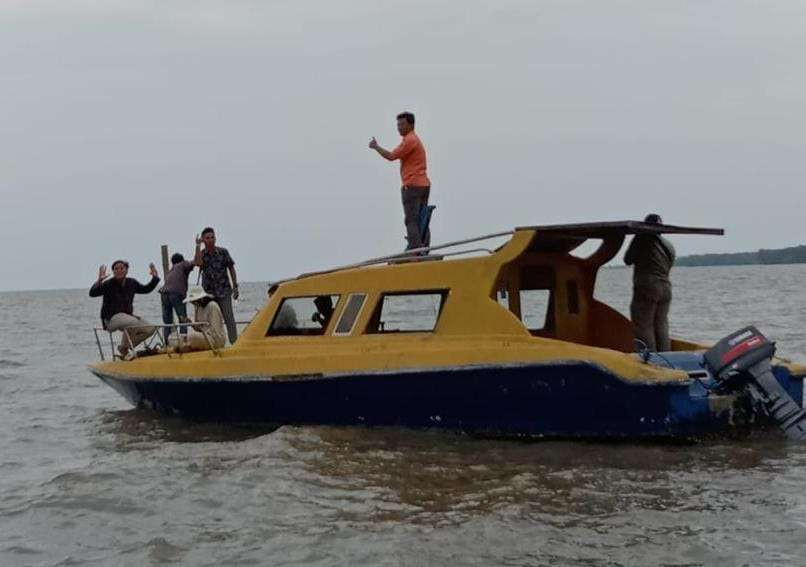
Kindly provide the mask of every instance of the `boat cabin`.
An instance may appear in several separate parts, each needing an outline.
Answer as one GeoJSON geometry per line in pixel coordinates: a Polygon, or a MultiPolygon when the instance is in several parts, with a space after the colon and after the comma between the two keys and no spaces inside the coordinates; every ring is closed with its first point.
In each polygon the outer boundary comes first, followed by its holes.
{"type": "MultiPolygon", "coordinates": [[[[618,254],[627,236],[645,233],[662,234],[723,234],[722,229],[694,228],[630,221],[518,227],[512,231],[429,248],[429,256],[400,255],[385,257],[281,282],[270,289],[270,301],[244,332],[243,342],[271,339],[294,340],[310,337],[344,338],[416,334],[434,338],[462,335],[493,335],[534,336],[625,352],[634,351],[633,333],[629,318],[593,297],[598,270],[618,254]],[[478,248],[456,252],[456,247],[508,236],[508,242],[493,250],[478,248]],[[598,249],[584,258],[571,253],[592,238],[600,242],[598,249]]],[[[696,345],[674,340],[673,350],[686,350],[696,345]]]]}

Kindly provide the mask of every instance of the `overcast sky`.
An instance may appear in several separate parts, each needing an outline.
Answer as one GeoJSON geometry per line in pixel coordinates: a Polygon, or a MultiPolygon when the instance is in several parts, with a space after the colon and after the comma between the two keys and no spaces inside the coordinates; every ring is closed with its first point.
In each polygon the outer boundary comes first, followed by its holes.
{"type": "Polygon", "coordinates": [[[366,148],[373,134],[386,148],[398,143],[394,115],[405,108],[417,114],[417,131],[427,147],[434,205],[433,241],[442,242],[527,224],[638,218],[657,210],[668,223],[725,227],[726,237],[674,237],[679,254],[749,250],[806,243],[804,134],[806,130],[806,3],[802,1],[518,0],[394,0],[134,1],[0,1],[0,290],[90,286],[100,265],[121,256],[132,261],[131,275],[145,281],[148,260],[159,264],[160,243],[190,255],[194,233],[211,224],[234,258],[242,280],[268,280],[401,250],[404,245],[398,169],[366,148]]]}

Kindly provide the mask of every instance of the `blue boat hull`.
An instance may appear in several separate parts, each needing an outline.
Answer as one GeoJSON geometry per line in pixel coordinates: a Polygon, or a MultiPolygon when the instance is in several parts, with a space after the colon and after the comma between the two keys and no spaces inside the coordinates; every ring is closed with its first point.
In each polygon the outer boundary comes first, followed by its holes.
{"type": "MultiPolygon", "coordinates": [[[[333,376],[305,376],[275,380],[268,378],[208,379],[132,379],[96,374],[134,404],[194,419],[220,421],[382,426],[449,429],[489,435],[541,437],[628,438],[666,437],[687,438],[734,429],[757,421],[751,411],[743,412],[741,396],[714,396],[697,380],[678,383],[640,383],[623,380],[603,368],[584,362],[471,367],[333,376]]],[[[802,397],[802,377],[792,378],[784,367],[776,367],[776,376],[800,404],[802,397]]]]}

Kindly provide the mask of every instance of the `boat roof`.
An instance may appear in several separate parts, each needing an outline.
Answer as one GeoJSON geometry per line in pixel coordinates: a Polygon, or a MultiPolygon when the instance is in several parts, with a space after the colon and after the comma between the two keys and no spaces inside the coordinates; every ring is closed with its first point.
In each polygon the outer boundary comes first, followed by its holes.
{"type": "Polygon", "coordinates": [[[544,253],[549,252],[564,253],[573,250],[589,239],[599,239],[612,245],[607,247],[610,251],[606,259],[603,255],[599,259],[604,262],[612,258],[627,235],[658,234],[723,235],[725,230],[718,228],[687,227],[631,220],[611,221],[567,224],[517,227],[514,232],[531,232],[535,235],[529,249],[533,252],[544,253]]]}
{"type": "Polygon", "coordinates": [[[622,236],[638,234],[687,234],[710,235],[724,235],[724,229],[714,228],[688,227],[631,220],[616,221],[526,226],[516,227],[515,231],[532,230],[540,234],[550,234],[558,237],[581,238],[606,238],[614,236],[622,236]]]}
{"type": "Polygon", "coordinates": [[[432,255],[434,251],[447,249],[500,237],[512,236],[519,232],[535,232],[535,238],[531,250],[543,252],[568,252],[590,238],[607,240],[640,234],[671,234],[724,235],[724,229],[715,228],[688,227],[631,220],[546,225],[521,226],[509,231],[494,233],[438,245],[409,250],[405,252],[374,258],[359,262],[318,271],[304,273],[294,278],[276,281],[270,284],[270,292],[284,282],[333,272],[382,264],[406,262],[417,263],[429,260],[440,260],[445,257],[483,251],[491,254],[495,251],[484,248],[432,255]],[[419,257],[418,253],[425,254],[419,257]]]}

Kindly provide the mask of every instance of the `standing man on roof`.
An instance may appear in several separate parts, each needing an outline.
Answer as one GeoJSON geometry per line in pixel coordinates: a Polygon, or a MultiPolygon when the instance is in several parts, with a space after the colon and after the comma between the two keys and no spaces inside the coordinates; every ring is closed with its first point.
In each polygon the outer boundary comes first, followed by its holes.
{"type": "Polygon", "coordinates": [[[402,182],[401,195],[404,213],[404,223],[406,227],[408,244],[406,250],[418,248],[428,244],[420,236],[420,210],[427,206],[431,184],[427,174],[426,152],[422,143],[414,131],[415,117],[411,112],[403,112],[397,115],[397,129],[402,138],[401,143],[393,150],[389,151],[380,146],[374,137],[369,141],[369,148],[373,149],[384,158],[390,161],[401,160],[400,170],[402,182]]]}
{"type": "MultiPolygon", "coordinates": [[[[633,296],[630,308],[635,337],[644,342],[650,351],[662,352],[671,350],[668,322],[668,314],[672,297],[672,289],[669,274],[675,259],[675,250],[671,243],[659,234],[651,233],[643,233],[635,235],[624,257],[625,264],[634,266],[633,279],[633,296]]],[[[661,216],[653,213],[646,216],[644,222],[650,224],[662,224],[661,216]]]]}
{"type": "Polygon", "coordinates": [[[233,261],[227,249],[215,246],[216,240],[214,229],[210,227],[205,227],[201,234],[201,238],[196,239],[197,245],[204,244],[204,249],[197,248],[193,264],[201,268],[202,276],[202,286],[205,292],[211,295],[220,308],[225,322],[230,343],[234,344],[237,338],[237,332],[232,305],[232,299],[238,299],[239,293],[237,279],[233,261]]]}

